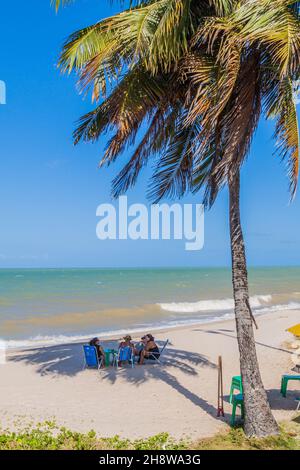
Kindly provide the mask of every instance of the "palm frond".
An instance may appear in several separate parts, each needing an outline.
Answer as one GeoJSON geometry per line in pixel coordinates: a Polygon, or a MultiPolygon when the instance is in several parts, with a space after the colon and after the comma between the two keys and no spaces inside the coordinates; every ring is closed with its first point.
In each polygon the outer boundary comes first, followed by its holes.
{"type": "Polygon", "coordinates": [[[117,129],[114,135],[109,141],[104,155],[101,160],[100,165],[108,164],[114,160],[118,154],[122,152],[126,145],[133,144],[137,133],[144,119],[154,113],[157,108],[159,103],[165,99],[168,89],[168,84],[165,79],[152,76],[139,64],[127,74],[117,87],[115,87],[110,96],[99,106],[93,111],[82,117],[78,127],[74,134],[74,139],[76,144],[81,140],[90,141],[94,141],[98,139],[101,133],[110,130],[117,129]]]}
{"type": "Polygon", "coordinates": [[[222,137],[222,144],[224,151],[224,155],[222,159],[215,169],[214,174],[220,185],[227,180],[229,175],[236,172],[239,168],[248,154],[253,137],[258,124],[261,112],[261,104],[260,71],[258,66],[260,59],[259,54],[255,50],[250,56],[246,58],[244,63],[241,67],[241,71],[238,77],[237,84],[228,104],[224,110],[220,124],[220,130],[222,137]]]}
{"type": "Polygon", "coordinates": [[[260,60],[255,53],[245,59],[245,63],[242,63],[235,87],[227,103],[211,127],[207,126],[199,132],[201,139],[196,155],[194,168],[193,185],[195,191],[206,185],[205,198],[205,205],[211,207],[219,191],[227,182],[229,175],[237,171],[248,154],[253,136],[257,127],[261,111],[261,96],[258,64],[260,60]]]}
{"type": "Polygon", "coordinates": [[[275,118],[276,122],[274,137],[276,141],[277,151],[280,157],[287,163],[288,175],[290,182],[290,191],[292,199],[295,195],[298,181],[299,167],[299,133],[297,113],[292,82],[288,77],[283,80],[270,82],[265,98],[265,110],[268,118],[275,118]]]}
{"type": "Polygon", "coordinates": [[[86,92],[91,89],[93,100],[105,99],[93,111],[82,117],[74,134],[75,144],[82,140],[97,141],[102,133],[109,132],[111,136],[99,165],[109,164],[127,148],[141,138],[130,159],[113,181],[112,193],[115,198],[134,185],[141,170],[153,156],[157,162],[147,195],[155,202],[166,196],[180,197],[188,190],[198,191],[205,188],[205,201],[208,206],[212,205],[219,191],[231,175],[238,171],[248,153],[262,110],[261,101],[263,97],[265,114],[276,119],[275,135],[279,154],[287,162],[293,196],[296,190],[299,160],[298,124],[291,83],[300,79],[300,3],[289,0],[143,0],[131,1],[127,10],[74,33],[65,44],[59,63],[63,71],[76,71],[79,76],[79,90],[86,92]]]}
{"type": "Polygon", "coordinates": [[[185,118],[179,115],[174,127],[174,134],[171,138],[167,148],[165,152],[158,161],[157,167],[155,168],[148,192],[148,196],[150,200],[156,203],[164,197],[178,198],[183,196],[187,191],[191,189],[193,164],[194,153],[196,142],[196,138],[199,132],[199,124],[196,120],[192,125],[186,127],[182,127],[182,122],[185,118]]]}
{"type": "Polygon", "coordinates": [[[60,7],[64,6],[73,2],[75,0],[51,0],[51,5],[54,6],[56,11],[58,11],[60,7]]]}
{"type": "MultiPolygon", "coordinates": [[[[112,197],[116,198],[125,193],[127,190],[135,185],[141,169],[146,165],[150,156],[154,156],[164,145],[167,139],[166,133],[164,131],[166,120],[162,109],[158,109],[153,117],[147,130],[140,143],[127,164],[122,169],[118,175],[114,179],[112,183],[112,197]]],[[[173,118],[172,121],[174,123],[173,118]]]]}
{"type": "Polygon", "coordinates": [[[231,13],[232,10],[236,2],[235,0],[209,0],[209,4],[213,7],[216,15],[219,16],[225,16],[231,13]]]}

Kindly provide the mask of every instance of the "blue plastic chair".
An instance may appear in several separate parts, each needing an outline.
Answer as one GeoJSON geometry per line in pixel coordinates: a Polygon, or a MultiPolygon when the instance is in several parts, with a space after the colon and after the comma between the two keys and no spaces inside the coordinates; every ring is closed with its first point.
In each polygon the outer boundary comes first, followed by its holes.
{"type": "Polygon", "coordinates": [[[117,353],[114,357],[114,364],[117,368],[119,362],[128,362],[130,363],[132,368],[134,367],[134,353],[133,349],[129,346],[127,346],[119,348],[118,355],[117,353]]]}
{"type": "Polygon", "coordinates": [[[83,347],[84,355],[84,360],[85,360],[83,369],[84,368],[96,368],[100,371],[102,364],[103,360],[102,356],[100,360],[99,360],[96,347],[88,345],[84,345],[83,347]]]}

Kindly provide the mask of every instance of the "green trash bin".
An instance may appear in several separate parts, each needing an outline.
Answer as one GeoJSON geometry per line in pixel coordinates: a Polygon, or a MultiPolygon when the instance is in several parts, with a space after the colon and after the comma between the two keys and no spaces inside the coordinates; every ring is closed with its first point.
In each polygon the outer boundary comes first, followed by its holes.
{"type": "Polygon", "coordinates": [[[111,362],[111,355],[113,355],[117,352],[113,349],[106,349],[104,350],[105,354],[105,366],[108,367],[110,366],[111,362]]]}

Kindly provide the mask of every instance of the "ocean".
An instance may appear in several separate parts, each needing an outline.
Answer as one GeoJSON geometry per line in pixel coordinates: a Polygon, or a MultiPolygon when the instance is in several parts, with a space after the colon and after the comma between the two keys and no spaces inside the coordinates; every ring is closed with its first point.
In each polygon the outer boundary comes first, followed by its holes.
{"type": "MultiPolygon", "coordinates": [[[[8,347],[27,347],[83,340],[95,336],[105,337],[112,334],[121,335],[125,332],[151,332],[161,328],[168,328],[195,323],[205,323],[233,317],[233,307],[231,277],[231,271],[227,268],[175,268],[153,269],[0,269],[0,338],[7,342],[8,347]]],[[[300,309],[300,267],[249,268],[249,282],[252,308],[255,314],[274,311],[278,309],[287,310],[300,309]]]]}

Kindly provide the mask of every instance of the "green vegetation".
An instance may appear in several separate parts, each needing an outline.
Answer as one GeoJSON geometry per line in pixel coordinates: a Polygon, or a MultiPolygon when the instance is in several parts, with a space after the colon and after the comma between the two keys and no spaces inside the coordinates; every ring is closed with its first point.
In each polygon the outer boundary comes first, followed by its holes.
{"type": "Polygon", "coordinates": [[[95,432],[91,431],[85,434],[77,432],[73,432],[64,428],[59,428],[53,423],[47,422],[39,425],[35,428],[27,428],[18,432],[0,431],[0,450],[114,450],[183,450],[187,449],[202,450],[219,450],[223,449],[228,450],[300,450],[300,420],[296,418],[293,422],[282,424],[278,435],[261,439],[251,438],[247,438],[241,428],[232,429],[228,432],[218,434],[211,438],[202,439],[197,441],[181,440],[175,440],[166,433],[162,433],[146,439],[140,439],[132,441],[116,436],[109,438],[98,438],[95,432]]]}

